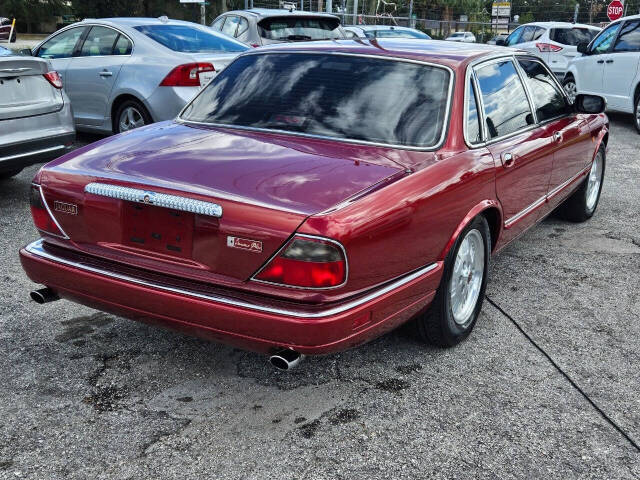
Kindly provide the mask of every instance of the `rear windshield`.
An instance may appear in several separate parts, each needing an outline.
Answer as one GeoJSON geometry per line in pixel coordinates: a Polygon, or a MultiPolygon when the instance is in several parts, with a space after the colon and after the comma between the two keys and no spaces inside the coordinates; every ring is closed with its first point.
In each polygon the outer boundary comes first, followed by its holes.
{"type": "Polygon", "coordinates": [[[224,38],[219,35],[186,25],[144,25],[134,27],[137,30],[153,40],[170,49],[179,52],[189,53],[212,52],[242,52],[249,48],[232,39],[224,38]]]}
{"type": "Polygon", "coordinates": [[[417,31],[407,30],[399,30],[386,29],[382,30],[373,30],[365,31],[365,36],[368,38],[412,38],[431,39],[427,34],[417,31]]]}
{"type": "Polygon", "coordinates": [[[550,39],[561,44],[573,46],[577,46],[581,42],[585,42],[589,43],[599,31],[590,29],[573,27],[575,28],[552,28],[550,31],[550,39]]]}
{"type": "Polygon", "coordinates": [[[261,37],[269,40],[290,41],[321,40],[328,39],[344,38],[343,34],[340,28],[340,23],[338,19],[317,17],[282,16],[284,17],[269,17],[259,22],[258,26],[259,32],[261,37]]]}
{"type": "Polygon", "coordinates": [[[216,78],[184,111],[182,120],[214,124],[285,131],[343,139],[425,148],[438,144],[445,124],[450,76],[449,72],[444,68],[400,61],[340,55],[322,54],[269,53],[241,57],[220,73],[216,78]]]}

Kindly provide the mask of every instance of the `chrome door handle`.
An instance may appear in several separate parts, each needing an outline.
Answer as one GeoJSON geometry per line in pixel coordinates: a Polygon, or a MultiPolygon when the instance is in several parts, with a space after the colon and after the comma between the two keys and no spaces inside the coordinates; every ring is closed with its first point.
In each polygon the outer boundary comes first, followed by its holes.
{"type": "Polygon", "coordinates": [[[114,74],[110,71],[105,71],[107,70],[99,72],[99,75],[103,77],[110,77],[114,74]]]}
{"type": "Polygon", "coordinates": [[[556,142],[560,142],[562,139],[562,134],[559,132],[554,132],[553,137],[556,142]]]}
{"type": "Polygon", "coordinates": [[[508,168],[514,165],[515,161],[515,157],[516,156],[511,153],[504,153],[502,156],[502,163],[505,168],[508,168]]]}

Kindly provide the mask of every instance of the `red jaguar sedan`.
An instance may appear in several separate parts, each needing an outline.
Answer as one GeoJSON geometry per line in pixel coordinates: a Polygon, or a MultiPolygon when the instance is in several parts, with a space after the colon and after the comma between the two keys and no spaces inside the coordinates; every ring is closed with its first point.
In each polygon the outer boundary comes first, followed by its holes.
{"type": "Polygon", "coordinates": [[[360,345],[412,319],[422,339],[443,346],[455,345],[471,333],[482,306],[490,257],[558,207],[569,221],[585,221],[595,213],[602,187],[609,126],[602,97],[581,95],[570,105],[551,71],[538,58],[506,48],[422,40],[393,39],[365,41],[341,41],[268,47],[241,55],[204,88],[174,121],[152,125],[96,142],[51,162],[38,172],[31,188],[31,211],[42,238],[20,250],[21,262],[30,279],[46,286],[30,295],[40,303],[63,298],[118,315],[175,328],[195,335],[274,355],[271,362],[282,369],[294,365],[302,354],[324,354],[360,345]]]}

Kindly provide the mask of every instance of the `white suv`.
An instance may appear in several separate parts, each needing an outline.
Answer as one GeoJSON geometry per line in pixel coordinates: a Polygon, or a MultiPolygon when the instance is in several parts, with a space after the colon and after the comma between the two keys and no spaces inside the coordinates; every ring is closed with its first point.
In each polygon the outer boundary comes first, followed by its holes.
{"type": "Polygon", "coordinates": [[[455,32],[448,37],[444,39],[447,41],[459,42],[466,43],[476,43],[476,38],[472,32],[455,32]]]}
{"type": "Polygon", "coordinates": [[[571,101],[577,93],[595,94],[605,97],[607,101],[607,108],[611,110],[634,114],[634,122],[637,129],[640,134],[640,14],[623,18],[610,24],[594,39],[588,44],[581,44],[578,48],[584,56],[574,59],[571,63],[562,83],[571,101]]]}
{"type": "Polygon", "coordinates": [[[541,58],[559,79],[563,79],[569,63],[573,58],[579,55],[576,48],[579,43],[591,41],[602,29],[590,25],[559,22],[535,22],[522,25],[515,29],[503,42],[497,42],[499,44],[525,50],[541,58]]]}

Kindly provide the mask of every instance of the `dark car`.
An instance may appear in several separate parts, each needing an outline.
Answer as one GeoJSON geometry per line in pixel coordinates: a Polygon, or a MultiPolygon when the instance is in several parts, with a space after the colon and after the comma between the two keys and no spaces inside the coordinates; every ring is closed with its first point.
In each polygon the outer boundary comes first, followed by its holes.
{"type": "Polygon", "coordinates": [[[5,17],[0,17],[0,40],[8,40],[11,34],[11,42],[15,42],[17,37],[17,32],[14,27],[13,32],[11,32],[13,20],[5,17]]]}
{"type": "Polygon", "coordinates": [[[330,14],[279,9],[256,9],[231,11],[217,17],[211,25],[213,29],[254,47],[275,43],[318,40],[344,39],[348,37],[341,26],[339,17],[330,14]]]}

